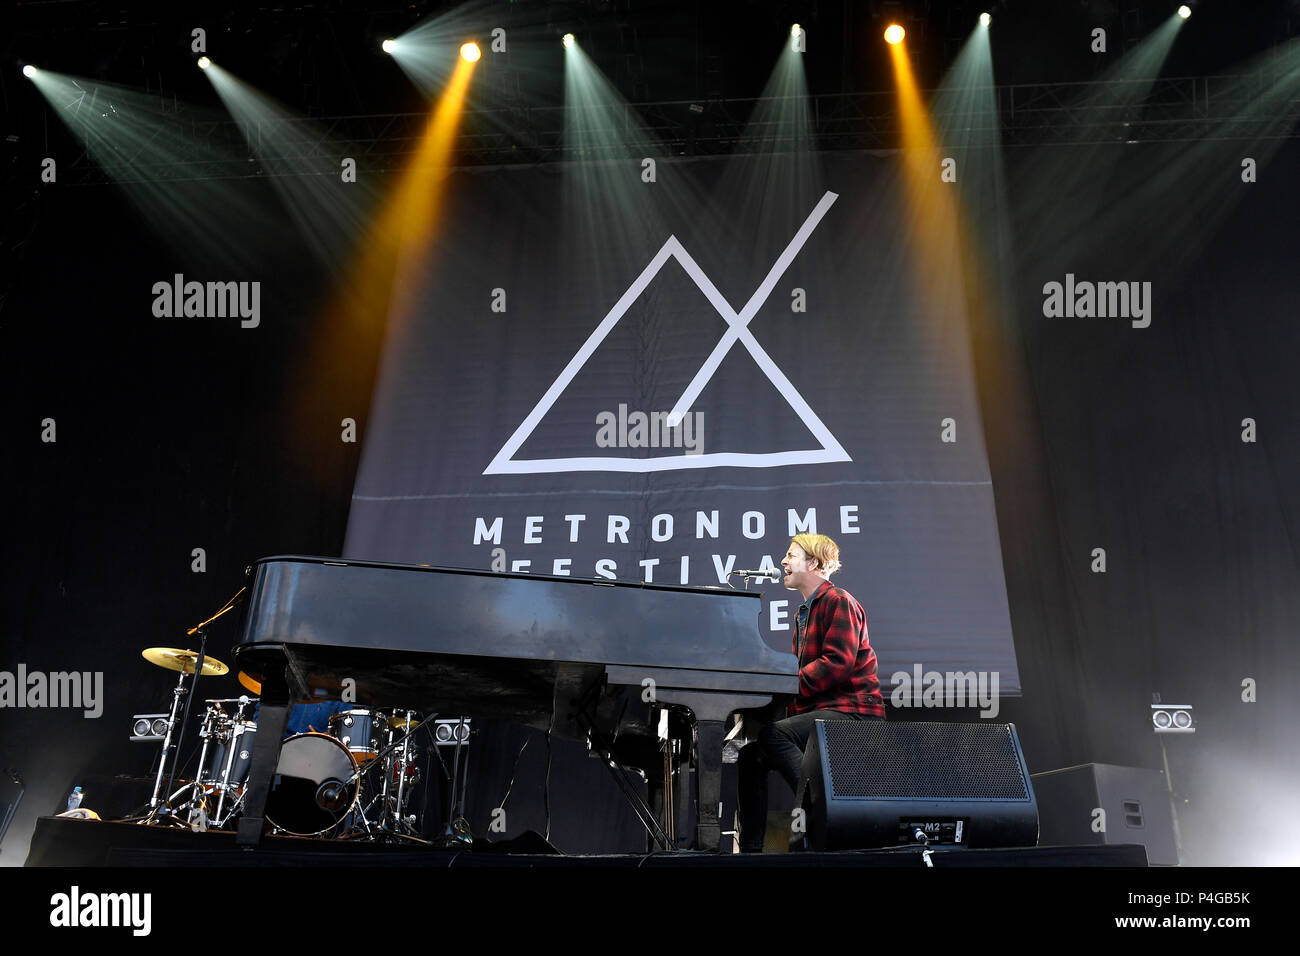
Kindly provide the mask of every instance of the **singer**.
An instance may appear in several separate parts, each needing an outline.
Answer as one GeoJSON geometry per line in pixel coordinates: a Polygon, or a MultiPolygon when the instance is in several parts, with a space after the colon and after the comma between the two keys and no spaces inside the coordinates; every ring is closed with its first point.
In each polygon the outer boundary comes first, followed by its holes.
{"type": "Polygon", "coordinates": [[[818,534],[796,534],[782,562],[785,588],[799,592],[803,599],[795,619],[793,651],[798,660],[798,696],[790,705],[787,717],[763,728],[755,741],[742,748],[738,760],[738,785],[740,844],[741,852],[762,852],[767,814],[767,777],[770,770],[776,771],[797,792],[804,750],[817,720],[856,720],[885,718],[884,704],[878,681],[876,656],[868,640],[865,613],[855,597],[830,583],[829,578],[841,567],[837,544],[829,537],[818,534]]]}

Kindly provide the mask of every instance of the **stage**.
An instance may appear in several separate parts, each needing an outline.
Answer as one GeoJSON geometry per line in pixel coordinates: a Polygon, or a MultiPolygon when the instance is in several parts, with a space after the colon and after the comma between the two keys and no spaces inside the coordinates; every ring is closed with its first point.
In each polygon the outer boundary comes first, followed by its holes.
{"type": "MultiPolygon", "coordinates": [[[[616,869],[721,870],[834,868],[839,869],[924,868],[922,847],[813,853],[739,854],[682,851],[646,854],[567,855],[543,851],[547,844],[535,834],[497,845],[479,842],[476,848],[445,848],[417,845],[379,845],[367,842],[280,836],[264,837],[258,848],[238,848],[234,831],[203,833],[125,823],[46,817],[38,819],[26,867],[413,867],[443,869],[616,869]],[[526,852],[507,852],[515,846],[526,852]]],[[[981,867],[1146,867],[1146,852],[1141,845],[1109,846],[1037,847],[995,849],[937,848],[930,855],[934,868],[981,867]]]]}

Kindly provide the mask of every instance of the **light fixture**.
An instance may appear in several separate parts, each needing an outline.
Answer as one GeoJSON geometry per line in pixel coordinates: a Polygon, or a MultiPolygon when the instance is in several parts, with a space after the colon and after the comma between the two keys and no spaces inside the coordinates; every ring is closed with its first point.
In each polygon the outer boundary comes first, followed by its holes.
{"type": "Polygon", "coordinates": [[[382,51],[387,54],[392,54],[397,46],[397,40],[390,38],[382,41],[381,46],[382,51]]]}
{"type": "Polygon", "coordinates": [[[22,71],[24,76],[28,78],[34,77],[37,72],[37,68],[30,64],[28,64],[23,66],[22,71]]]}
{"type": "Polygon", "coordinates": [[[434,738],[437,746],[449,746],[465,744],[469,741],[472,722],[470,718],[435,719],[434,738]]]}
{"type": "Polygon", "coordinates": [[[562,42],[565,48],[569,48],[573,46],[576,40],[572,33],[565,33],[562,38],[562,42]]]}
{"type": "Polygon", "coordinates": [[[982,12],[979,17],[979,21],[981,25],[987,27],[991,22],[991,14],[987,12],[982,12]]]}
{"type": "Polygon", "coordinates": [[[891,24],[884,32],[884,38],[888,43],[896,45],[902,41],[905,35],[905,31],[903,27],[897,24],[891,24]]]}
{"type": "Polygon", "coordinates": [[[1192,705],[1166,704],[1151,704],[1153,730],[1157,733],[1195,733],[1195,724],[1192,705]]]}
{"type": "Polygon", "coordinates": [[[166,736],[168,721],[168,714],[137,714],[132,717],[131,732],[130,740],[134,742],[145,742],[161,740],[166,736]]]}
{"type": "Polygon", "coordinates": [[[1185,5],[1181,5],[1177,10],[1178,16],[1185,20],[1186,19],[1190,18],[1192,12],[1189,6],[1185,5]]]}
{"type": "Polygon", "coordinates": [[[465,61],[473,63],[478,61],[481,57],[481,51],[477,43],[473,41],[469,41],[460,46],[460,55],[465,61]]]}
{"type": "Polygon", "coordinates": [[[202,56],[197,61],[197,65],[200,69],[205,70],[209,68],[211,64],[211,60],[206,56],[202,56]]]}

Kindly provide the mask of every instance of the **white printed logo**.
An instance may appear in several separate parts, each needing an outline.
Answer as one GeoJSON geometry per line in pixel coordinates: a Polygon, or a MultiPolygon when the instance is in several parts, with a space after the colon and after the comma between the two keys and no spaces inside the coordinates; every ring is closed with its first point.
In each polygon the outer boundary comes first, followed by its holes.
{"type": "Polygon", "coordinates": [[[851,461],[847,453],[749,331],[748,326],[838,196],[828,190],[814,208],[742,310],[735,311],[675,236],[671,235],[645,269],[604,318],[482,474],[524,474],[581,471],[649,472],[653,471],[726,466],[755,468],[851,461]],[[820,444],[820,448],[757,454],[728,452],[636,458],[592,457],[515,460],[514,456],[569,384],[670,258],[675,258],[729,327],[669,413],[667,425],[674,427],[685,417],[736,341],[741,342],[761,370],[820,444]]]}

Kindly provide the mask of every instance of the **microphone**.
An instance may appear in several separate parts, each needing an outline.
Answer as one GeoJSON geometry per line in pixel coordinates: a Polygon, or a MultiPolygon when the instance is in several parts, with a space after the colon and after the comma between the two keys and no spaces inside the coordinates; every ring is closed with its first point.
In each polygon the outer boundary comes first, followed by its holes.
{"type": "Polygon", "coordinates": [[[337,813],[345,808],[347,804],[347,791],[343,784],[336,779],[330,779],[320,785],[317,791],[315,801],[320,808],[331,813],[337,813]]]}
{"type": "Polygon", "coordinates": [[[748,577],[761,578],[768,578],[776,580],[781,576],[781,572],[774,570],[769,570],[759,569],[757,570],[736,570],[731,572],[731,574],[736,574],[748,577]]]}

